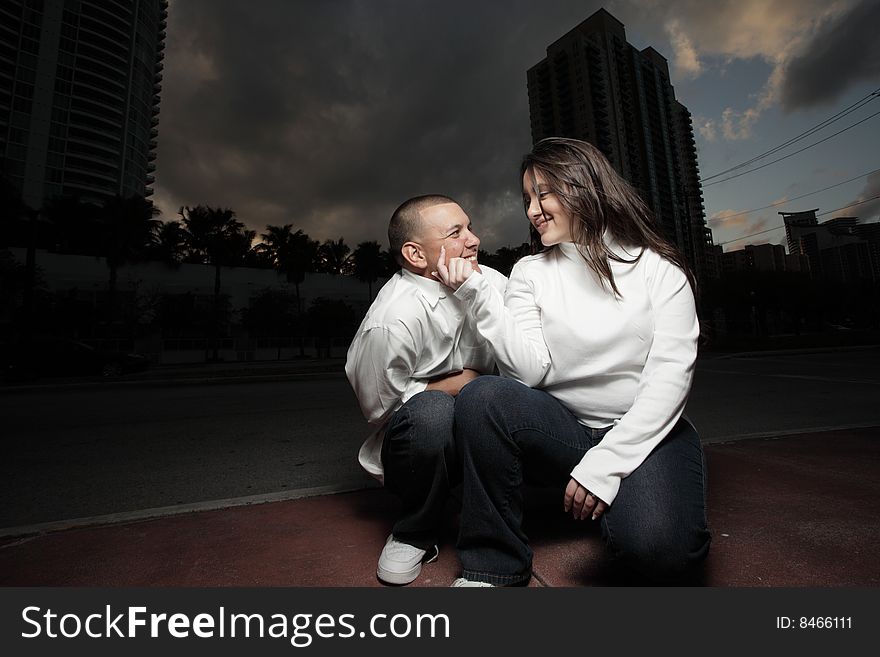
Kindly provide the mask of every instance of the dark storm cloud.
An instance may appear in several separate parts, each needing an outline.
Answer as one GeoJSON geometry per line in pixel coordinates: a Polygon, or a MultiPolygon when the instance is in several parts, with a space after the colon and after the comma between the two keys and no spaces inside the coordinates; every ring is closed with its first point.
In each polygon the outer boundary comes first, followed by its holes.
{"type": "MultiPolygon", "coordinates": [[[[530,147],[525,71],[543,57],[547,46],[603,4],[626,24],[630,40],[642,46],[652,44],[671,56],[665,36],[671,18],[688,34],[702,57],[705,52],[743,58],[781,46],[774,26],[815,10],[793,1],[774,5],[773,19],[763,32],[755,27],[754,14],[764,5],[756,0],[724,1],[724,20],[697,0],[658,3],[654,0],[563,0],[540,4],[530,0],[512,0],[502,3],[357,0],[326,2],[275,0],[247,3],[236,0],[174,0],[170,8],[157,168],[156,200],[170,220],[179,205],[207,204],[233,208],[249,226],[262,232],[267,224],[291,223],[320,239],[343,236],[351,245],[368,238],[383,241],[387,219],[396,204],[415,194],[441,191],[461,199],[489,249],[521,242],[526,236],[516,177],[520,155],[530,147]]],[[[864,41],[865,30],[876,24],[877,3],[866,2],[836,23],[829,24],[787,71],[788,106],[808,103],[876,70],[876,46],[864,41]],[[852,48],[860,53],[858,61],[839,62],[852,48]]]]}
{"type": "Polygon", "coordinates": [[[880,220],[880,172],[869,175],[866,179],[865,186],[859,195],[853,200],[849,206],[842,208],[834,213],[834,217],[847,216],[855,216],[859,217],[861,222],[865,223],[880,220]]]}
{"type": "Polygon", "coordinates": [[[808,44],[801,54],[790,61],[786,69],[785,81],[782,86],[782,104],[784,109],[792,110],[834,101],[852,85],[867,80],[880,81],[880,42],[877,37],[880,20],[880,4],[874,0],[864,0],[847,14],[823,27],[808,44]]]}
{"type": "Polygon", "coordinates": [[[383,237],[391,211],[406,197],[427,192],[447,193],[460,199],[490,249],[526,238],[516,181],[519,158],[530,146],[525,70],[544,56],[547,45],[595,10],[599,3],[564,2],[545,10],[523,0],[501,4],[464,2],[250,2],[175,1],[170,9],[159,148],[157,200],[168,213],[182,203],[230,206],[250,226],[262,232],[266,224],[292,223],[318,238],[344,236],[350,244],[383,237]]]}

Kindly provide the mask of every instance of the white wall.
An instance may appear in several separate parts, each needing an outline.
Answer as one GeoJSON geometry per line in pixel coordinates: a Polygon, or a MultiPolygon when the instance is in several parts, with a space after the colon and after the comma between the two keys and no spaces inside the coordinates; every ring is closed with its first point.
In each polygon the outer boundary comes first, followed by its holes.
{"type": "MultiPolygon", "coordinates": [[[[215,268],[209,265],[182,264],[177,268],[155,261],[124,265],[118,269],[117,290],[122,291],[137,289],[143,292],[152,291],[173,294],[190,293],[204,295],[213,295],[215,268]]],[[[107,289],[109,274],[105,259],[91,256],[57,254],[37,249],[36,262],[50,291],[68,290],[74,288],[84,291],[102,291],[107,289]]],[[[294,285],[288,283],[285,276],[271,270],[242,267],[231,268],[223,267],[221,271],[221,292],[229,295],[233,311],[248,306],[249,299],[265,288],[295,291],[294,285]]],[[[322,297],[345,301],[360,312],[369,305],[369,286],[353,277],[309,273],[300,287],[304,310],[314,298],[322,297]]],[[[9,249],[20,263],[26,261],[26,248],[9,249]]],[[[372,285],[373,297],[385,282],[381,279],[372,285]]]]}

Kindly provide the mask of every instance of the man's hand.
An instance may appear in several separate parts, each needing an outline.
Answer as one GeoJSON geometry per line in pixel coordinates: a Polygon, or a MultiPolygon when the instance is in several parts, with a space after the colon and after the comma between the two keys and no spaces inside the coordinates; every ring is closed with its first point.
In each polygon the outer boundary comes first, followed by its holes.
{"type": "Polygon", "coordinates": [[[445,285],[449,287],[453,290],[457,290],[469,277],[474,271],[479,272],[479,266],[475,261],[467,260],[463,258],[451,258],[447,265],[446,258],[445,246],[441,246],[440,254],[437,264],[437,271],[431,273],[445,285]]]}
{"type": "Polygon", "coordinates": [[[475,370],[466,368],[463,371],[438,377],[430,381],[425,390],[438,390],[449,394],[454,397],[458,395],[461,389],[469,382],[480,376],[480,372],[475,370]]]}
{"type": "Polygon", "coordinates": [[[594,520],[598,519],[607,508],[606,503],[597,497],[572,478],[566,488],[564,496],[564,510],[566,513],[570,511],[575,519],[583,520],[589,516],[594,520]]]}

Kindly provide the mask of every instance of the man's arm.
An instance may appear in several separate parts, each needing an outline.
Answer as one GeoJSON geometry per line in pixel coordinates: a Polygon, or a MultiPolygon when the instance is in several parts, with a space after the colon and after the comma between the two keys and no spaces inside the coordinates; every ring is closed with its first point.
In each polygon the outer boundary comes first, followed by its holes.
{"type": "Polygon", "coordinates": [[[353,388],[365,418],[373,424],[380,425],[389,418],[402,402],[425,389],[426,381],[411,378],[418,358],[418,353],[410,336],[402,331],[393,331],[386,327],[377,327],[366,332],[361,336],[355,348],[350,351],[346,365],[346,374],[353,388]]]}
{"type": "Polygon", "coordinates": [[[460,372],[445,375],[432,379],[427,385],[426,390],[436,390],[447,393],[454,397],[457,396],[461,389],[469,382],[480,376],[480,372],[469,368],[465,368],[460,372]]]}

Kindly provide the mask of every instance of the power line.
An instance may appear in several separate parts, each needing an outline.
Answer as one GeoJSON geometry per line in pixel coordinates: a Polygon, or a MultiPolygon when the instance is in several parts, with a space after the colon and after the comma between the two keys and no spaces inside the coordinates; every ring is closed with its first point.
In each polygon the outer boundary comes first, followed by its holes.
{"type": "Polygon", "coordinates": [[[728,240],[724,242],[719,242],[717,245],[723,246],[724,245],[735,242],[755,236],[778,230],[784,229],[786,226],[779,226],[773,228],[758,232],[747,235],[741,236],[737,238],[732,240],[728,240]]]}
{"type": "Polygon", "coordinates": [[[717,219],[718,222],[726,221],[733,218],[762,210],[780,206],[803,198],[835,188],[869,175],[880,172],[880,168],[866,173],[864,173],[849,179],[821,189],[810,192],[762,207],[725,216],[717,219]]]}
{"type": "Polygon", "coordinates": [[[722,183],[756,171],[789,158],[811,148],[831,139],[836,136],[851,129],[880,114],[880,110],[871,115],[831,135],[811,144],[789,154],[771,161],[759,166],[737,174],[718,180],[704,184],[703,187],[706,187],[722,183]]]}
{"type": "Polygon", "coordinates": [[[866,203],[870,201],[880,199],[880,195],[878,195],[873,197],[849,204],[841,207],[834,210],[824,212],[816,215],[817,217],[822,216],[853,207],[866,203]]]}
{"type": "MultiPolygon", "coordinates": [[[[724,245],[735,242],[755,236],[778,230],[784,229],[785,225],[772,228],[747,235],[740,236],[734,239],[723,242],[719,242],[717,245],[724,245]]],[[[875,200],[880,199],[880,195],[878,195],[867,199],[846,205],[836,209],[817,214],[817,217],[823,216],[869,202],[875,200]]]]}
{"type": "Polygon", "coordinates": [[[880,88],[878,88],[855,103],[816,125],[804,132],[771,149],[735,166],[719,172],[710,176],[703,177],[700,182],[705,182],[739,169],[770,155],[818,131],[839,120],[850,113],[860,108],[880,96],[880,88]]]}
{"type": "Polygon", "coordinates": [[[735,166],[707,177],[702,178],[701,183],[721,176],[744,167],[778,151],[828,126],[860,108],[880,96],[880,88],[864,97],[852,105],[806,131],[769,150],[735,166]]]}

